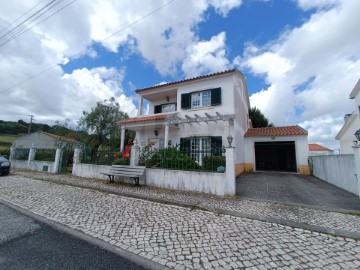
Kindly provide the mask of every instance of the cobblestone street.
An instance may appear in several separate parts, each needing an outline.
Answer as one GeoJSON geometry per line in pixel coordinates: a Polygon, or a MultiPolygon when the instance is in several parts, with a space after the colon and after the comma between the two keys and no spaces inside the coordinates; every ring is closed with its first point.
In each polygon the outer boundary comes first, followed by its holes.
{"type": "MultiPolygon", "coordinates": [[[[36,180],[17,174],[0,178],[0,198],[15,205],[53,221],[57,222],[158,263],[161,265],[176,269],[237,269],[241,268],[258,269],[280,268],[287,269],[329,268],[334,269],[360,269],[360,242],[356,240],[297,228],[204,210],[161,203],[78,187],[49,182],[49,176],[38,174],[38,178],[42,177],[48,181],[36,180]]],[[[266,215],[281,219],[292,219],[301,222],[308,211],[310,216],[321,215],[316,219],[304,219],[305,224],[312,223],[317,226],[325,226],[360,233],[360,216],[302,208],[295,209],[288,206],[279,206],[275,209],[273,204],[232,199],[224,199],[203,195],[180,193],[179,197],[173,196],[176,203],[181,199],[188,204],[196,201],[196,205],[217,209],[224,208],[228,210],[266,215]]],[[[159,192],[155,189],[145,189],[137,192],[142,194],[147,190],[146,196],[151,197],[171,196],[172,192],[159,192]]],[[[137,190],[127,186],[115,186],[107,185],[107,189],[122,189],[137,190]]],[[[91,187],[104,185],[97,182],[88,182],[91,187]]],[[[63,182],[67,181],[65,176],[55,176],[59,178],[64,177],[63,182]]]]}

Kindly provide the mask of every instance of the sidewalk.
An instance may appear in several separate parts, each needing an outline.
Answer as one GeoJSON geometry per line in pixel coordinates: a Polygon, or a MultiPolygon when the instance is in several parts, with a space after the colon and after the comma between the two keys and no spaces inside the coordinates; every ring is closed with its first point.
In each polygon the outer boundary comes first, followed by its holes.
{"type": "Polygon", "coordinates": [[[78,177],[70,175],[56,175],[43,173],[23,171],[17,171],[15,174],[51,182],[60,183],[106,191],[106,192],[164,203],[211,211],[212,212],[219,213],[271,222],[315,231],[334,234],[347,237],[360,238],[360,212],[352,215],[345,213],[321,210],[308,207],[282,204],[277,203],[256,201],[245,199],[238,197],[222,197],[200,193],[181,191],[144,186],[136,187],[132,185],[120,184],[109,184],[103,180],[90,179],[78,177]]]}
{"type": "Polygon", "coordinates": [[[182,192],[181,193],[154,188],[117,185],[108,185],[103,182],[60,175],[51,175],[16,171],[15,175],[0,178],[0,198],[31,212],[74,229],[169,268],[180,269],[233,269],[246,268],[259,269],[280,268],[285,269],[326,268],[331,267],[335,269],[355,269],[360,267],[360,242],[349,238],[339,237],[257,220],[240,217],[241,215],[253,213],[285,221],[294,220],[299,223],[309,211],[313,216],[322,215],[326,220],[307,218],[306,221],[329,228],[334,227],[340,230],[346,228],[345,232],[359,233],[360,216],[301,208],[229,198],[221,198],[207,195],[182,192]],[[130,195],[158,200],[166,200],[168,204],[161,203],[129,197],[130,195]],[[218,211],[233,211],[234,215],[222,214],[218,211]],[[193,205],[193,207],[182,207],[169,202],[178,204],[193,205]],[[93,188],[79,188],[71,185],[81,185],[93,188]],[[64,186],[55,182],[72,183],[64,186]],[[39,181],[28,177],[42,179],[48,181],[39,181]],[[212,211],[203,211],[202,207],[212,211]],[[128,196],[118,196],[124,193],[128,196]]]}

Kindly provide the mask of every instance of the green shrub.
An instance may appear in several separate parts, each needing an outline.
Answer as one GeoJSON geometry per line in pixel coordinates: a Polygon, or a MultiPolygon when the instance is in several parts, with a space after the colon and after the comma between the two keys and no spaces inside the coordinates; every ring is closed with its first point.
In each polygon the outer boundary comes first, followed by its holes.
{"type": "Polygon", "coordinates": [[[175,148],[164,148],[153,154],[151,158],[145,161],[145,165],[148,167],[164,168],[168,169],[189,170],[197,170],[201,169],[201,166],[200,166],[193,160],[188,156],[180,152],[175,148]]]}
{"type": "Polygon", "coordinates": [[[226,160],[225,156],[205,156],[202,161],[203,169],[207,171],[217,171],[217,168],[221,166],[223,166],[225,169],[226,164],[226,160]]]}
{"type": "Polygon", "coordinates": [[[112,165],[129,165],[130,163],[130,159],[126,158],[128,159],[124,158],[119,158],[115,159],[112,163],[112,165]]]}

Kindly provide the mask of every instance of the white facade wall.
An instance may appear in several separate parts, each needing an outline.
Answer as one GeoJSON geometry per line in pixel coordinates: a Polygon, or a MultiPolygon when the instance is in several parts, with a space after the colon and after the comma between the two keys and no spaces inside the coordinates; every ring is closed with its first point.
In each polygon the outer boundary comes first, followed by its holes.
{"type": "MultiPolygon", "coordinates": [[[[298,172],[300,172],[300,165],[307,165],[308,163],[309,150],[308,149],[308,136],[278,136],[273,139],[270,137],[249,137],[245,138],[245,163],[253,163],[255,167],[255,142],[269,142],[290,141],[294,141],[295,143],[296,159],[298,172]]],[[[255,169],[256,171],[256,166],[255,169]]]]}
{"type": "Polygon", "coordinates": [[[312,174],[320,179],[325,181],[336,186],[354,194],[359,195],[358,184],[358,180],[356,176],[356,171],[354,155],[333,155],[331,156],[323,156],[311,157],[312,163],[312,174]]]}
{"type": "Polygon", "coordinates": [[[354,116],[353,120],[349,119],[348,121],[352,121],[349,124],[348,129],[344,130],[342,135],[339,139],[340,145],[340,154],[353,154],[354,152],[352,146],[353,148],[353,143],[356,139],[354,135],[357,130],[360,129],[360,119],[358,114],[354,112],[354,116]]]}

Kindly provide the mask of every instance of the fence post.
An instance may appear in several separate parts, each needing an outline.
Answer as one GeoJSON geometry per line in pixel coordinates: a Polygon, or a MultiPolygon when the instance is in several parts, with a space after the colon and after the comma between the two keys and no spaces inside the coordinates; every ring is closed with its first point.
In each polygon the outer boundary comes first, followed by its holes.
{"type": "Polygon", "coordinates": [[[32,168],[31,167],[31,163],[35,158],[36,149],[34,144],[32,144],[32,145],[29,152],[28,161],[28,169],[32,168]]]}
{"type": "Polygon", "coordinates": [[[9,159],[11,162],[14,158],[15,152],[15,147],[11,146],[10,149],[9,159]]]}
{"type": "Polygon", "coordinates": [[[56,150],[55,159],[53,170],[53,173],[58,173],[59,171],[59,169],[61,165],[61,160],[62,162],[61,158],[62,150],[61,148],[57,148],[56,150]]]}
{"type": "Polygon", "coordinates": [[[358,195],[360,198],[360,179],[359,181],[360,177],[360,146],[355,146],[353,147],[354,151],[355,163],[356,172],[356,176],[358,184],[358,195]]]}
{"type": "Polygon", "coordinates": [[[230,146],[226,148],[225,157],[226,155],[226,172],[225,170],[226,176],[225,195],[235,195],[236,191],[235,184],[235,147],[232,147],[230,146]]]}
{"type": "Polygon", "coordinates": [[[140,149],[139,145],[136,142],[131,148],[130,165],[133,166],[137,166],[139,161],[140,149]]]}
{"type": "Polygon", "coordinates": [[[80,153],[81,149],[77,148],[74,149],[73,161],[72,174],[76,175],[76,173],[75,173],[77,169],[77,167],[80,162],[80,153]]]}

